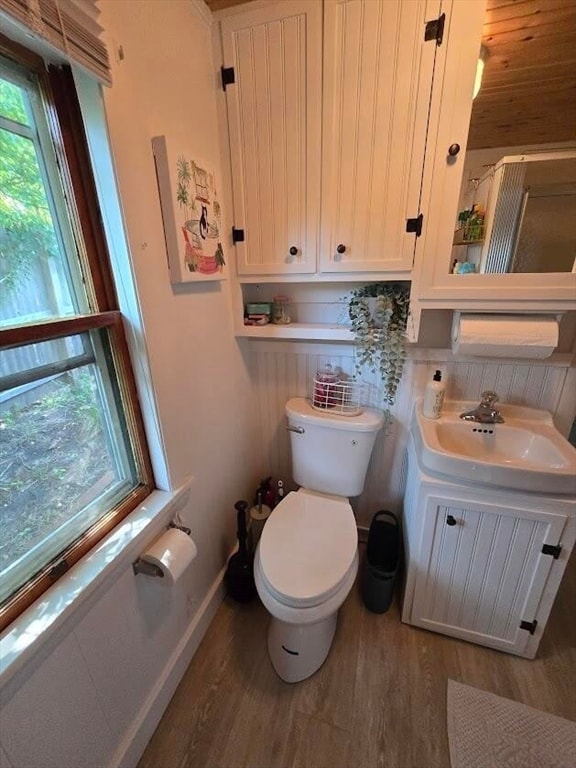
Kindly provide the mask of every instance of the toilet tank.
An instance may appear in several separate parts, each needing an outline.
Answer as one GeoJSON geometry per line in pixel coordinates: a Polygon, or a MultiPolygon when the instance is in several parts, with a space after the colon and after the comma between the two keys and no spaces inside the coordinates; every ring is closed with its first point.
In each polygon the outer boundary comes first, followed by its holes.
{"type": "Polygon", "coordinates": [[[362,492],[369,461],[377,435],[383,424],[383,414],[378,410],[366,408],[359,416],[345,416],[313,409],[309,401],[303,398],[291,398],[285,406],[290,432],[293,478],[297,484],[309,490],[347,497],[357,496],[362,492]]]}

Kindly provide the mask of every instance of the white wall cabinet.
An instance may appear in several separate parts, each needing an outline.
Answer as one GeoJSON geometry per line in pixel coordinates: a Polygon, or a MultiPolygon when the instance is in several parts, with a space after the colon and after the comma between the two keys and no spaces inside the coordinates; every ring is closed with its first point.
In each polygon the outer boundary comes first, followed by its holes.
{"type": "Polygon", "coordinates": [[[426,24],[440,16],[442,3],[438,0],[389,0],[385,3],[362,0],[325,0],[321,2],[286,0],[223,16],[221,26],[224,67],[234,69],[234,81],[226,89],[235,228],[243,230],[244,240],[236,243],[238,276],[290,276],[314,273],[330,278],[335,275],[410,276],[417,236],[407,230],[407,221],[419,216],[430,97],[437,47],[435,39],[425,40],[426,24]]]}
{"type": "Polygon", "coordinates": [[[440,16],[440,2],[364,2],[360,0],[330,0],[325,3],[324,42],[322,148],[323,152],[320,269],[323,273],[397,271],[412,269],[416,239],[414,233],[407,232],[406,219],[418,217],[425,149],[427,122],[436,47],[435,40],[425,41],[426,21],[440,16]]]}
{"type": "Polygon", "coordinates": [[[568,558],[574,545],[576,504],[573,499],[541,497],[509,491],[454,484],[425,475],[417,465],[416,455],[411,447],[409,476],[405,507],[408,565],[402,619],[407,623],[530,658],[534,657],[568,558]]]}
{"type": "Polygon", "coordinates": [[[451,274],[452,243],[454,238],[472,106],[470,79],[473,74],[474,62],[469,55],[471,46],[477,45],[476,16],[483,11],[483,3],[458,0],[456,10],[471,19],[469,27],[458,21],[458,32],[449,36],[449,44],[438,49],[430,113],[422,208],[428,216],[428,225],[418,243],[413,276],[412,311],[417,314],[422,309],[470,309],[478,311],[556,311],[576,309],[576,273],[543,273],[451,274]],[[456,144],[461,148],[455,157],[448,154],[449,147],[456,144]]]}
{"type": "Polygon", "coordinates": [[[233,195],[233,219],[235,229],[242,231],[243,240],[235,242],[238,275],[306,274],[316,271],[320,201],[322,50],[322,2],[312,3],[302,0],[285,0],[222,18],[221,25],[224,67],[234,71],[234,82],[226,86],[226,95],[233,195]]]}

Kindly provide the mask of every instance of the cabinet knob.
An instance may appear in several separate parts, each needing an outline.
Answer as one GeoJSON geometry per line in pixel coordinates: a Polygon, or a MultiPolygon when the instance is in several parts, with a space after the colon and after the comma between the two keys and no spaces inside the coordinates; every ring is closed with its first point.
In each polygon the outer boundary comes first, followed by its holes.
{"type": "Polygon", "coordinates": [[[295,256],[296,256],[298,252],[298,248],[295,246],[291,246],[289,249],[289,251],[290,255],[295,256]]]}
{"type": "Polygon", "coordinates": [[[455,143],[449,146],[448,152],[449,156],[454,157],[458,155],[460,151],[461,147],[458,143],[455,143]]]}
{"type": "Polygon", "coordinates": [[[346,251],[346,246],[343,244],[338,244],[336,250],[338,254],[344,254],[346,251]]]}
{"type": "Polygon", "coordinates": [[[450,513],[446,518],[446,524],[450,526],[453,526],[457,524],[457,522],[455,518],[450,513]]]}

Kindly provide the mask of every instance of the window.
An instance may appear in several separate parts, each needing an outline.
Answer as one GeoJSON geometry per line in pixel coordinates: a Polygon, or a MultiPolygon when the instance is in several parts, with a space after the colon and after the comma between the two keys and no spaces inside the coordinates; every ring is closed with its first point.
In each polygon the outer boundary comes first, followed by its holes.
{"type": "Polygon", "coordinates": [[[0,76],[0,628],[10,622],[152,491],[151,472],[121,318],[118,308],[101,228],[82,124],[70,70],[50,67],[47,75],[3,58],[0,76]]]}

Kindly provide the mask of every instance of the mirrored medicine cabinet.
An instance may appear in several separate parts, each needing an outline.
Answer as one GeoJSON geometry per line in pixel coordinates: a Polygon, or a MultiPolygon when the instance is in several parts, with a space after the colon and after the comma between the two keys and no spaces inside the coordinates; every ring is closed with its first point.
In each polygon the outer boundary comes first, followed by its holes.
{"type": "MultiPolygon", "coordinates": [[[[507,155],[500,158],[486,170],[484,166],[474,167],[472,158],[465,169],[458,208],[458,224],[455,230],[451,259],[451,271],[470,269],[470,273],[491,274],[514,273],[562,273],[575,271],[576,249],[576,151],[554,150],[520,155],[507,155]]],[[[478,153],[470,152],[471,157],[478,153]]]]}
{"type": "Polygon", "coordinates": [[[537,15],[522,15],[510,5],[508,18],[496,0],[488,0],[481,41],[484,75],[478,97],[471,103],[471,84],[459,64],[464,54],[454,46],[448,52],[442,102],[435,115],[433,103],[431,117],[437,128],[430,197],[428,203],[429,226],[416,268],[415,289],[423,306],[470,306],[470,301],[482,301],[482,308],[502,306],[502,301],[530,302],[543,309],[576,309],[576,127],[571,89],[576,83],[576,74],[568,65],[572,55],[559,41],[568,24],[576,30],[576,10],[560,24],[552,5],[537,15]]]}

